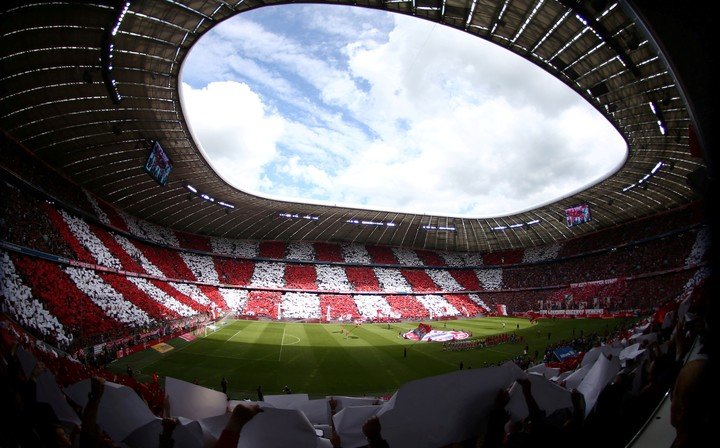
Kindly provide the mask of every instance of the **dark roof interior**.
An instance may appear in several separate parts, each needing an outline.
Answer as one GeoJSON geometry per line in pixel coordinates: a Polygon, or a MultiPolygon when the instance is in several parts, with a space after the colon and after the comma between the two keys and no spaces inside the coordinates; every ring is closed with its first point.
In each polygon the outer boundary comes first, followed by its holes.
{"type": "Polygon", "coordinates": [[[548,244],[682,206],[700,198],[697,182],[687,181],[705,176],[706,162],[695,147],[706,147],[713,137],[707,133],[706,68],[692,69],[704,51],[701,28],[685,40],[676,38],[678,24],[697,19],[696,13],[669,2],[632,2],[552,0],[499,0],[329,1],[320,3],[352,4],[409,14],[466,31],[516,53],[556,76],[597,108],[622,133],[629,147],[629,158],[617,173],[587,190],[531,211],[501,218],[474,219],[364,210],[273,201],[248,194],[229,186],[210,168],[193,141],[182,113],[178,90],[178,76],[183,59],[199,37],[220,21],[253,8],[287,2],[193,0],[135,1],[125,10],[125,2],[6,2],[0,9],[0,128],[84,188],[131,214],[180,231],[242,239],[350,242],[440,250],[485,252],[548,244]],[[149,141],[159,140],[175,164],[168,186],[160,186],[143,171],[149,141]],[[588,202],[594,218],[590,223],[570,228],[565,225],[564,208],[588,202]],[[219,200],[236,205],[232,210],[190,195],[186,183],[219,200]],[[350,219],[395,223],[391,226],[349,224],[350,219]],[[318,216],[317,220],[284,218],[281,213],[318,216]],[[456,231],[424,231],[425,225],[454,227],[456,231]],[[637,183],[660,162],[664,165],[641,185],[637,183]],[[539,219],[538,224],[509,227],[539,219]],[[501,225],[507,230],[490,230],[501,225]]]}

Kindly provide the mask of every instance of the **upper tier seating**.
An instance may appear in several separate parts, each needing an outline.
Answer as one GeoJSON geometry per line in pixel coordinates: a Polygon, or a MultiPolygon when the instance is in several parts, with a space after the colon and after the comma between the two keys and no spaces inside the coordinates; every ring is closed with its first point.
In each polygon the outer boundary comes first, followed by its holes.
{"type": "Polygon", "coordinates": [[[493,312],[496,304],[505,304],[510,313],[552,308],[602,307],[608,309],[651,308],[658,298],[673,298],[706,260],[710,231],[703,226],[687,227],[698,221],[696,205],[658,217],[660,231],[668,232],[680,225],[681,231],[656,238],[646,234],[648,224],[655,228],[654,217],[565,243],[488,254],[435,252],[425,250],[317,242],[244,241],[185,234],[140,221],[83,191],[72,205],[87,216],[44,199],[41,193],[10,177],[0,187],[8,200],[3,201],[0,227],[4,241],[52,255],[44,260],[10,251],[1,252],[7,263],[4,282],[4,309],[39,334],[68,346],[138,328],[161,325],[165,321],[229,311],[244,315],[309,319],[419,319],[477,315],[493,312]],[[52,291],[62,285],[65,304],[93,312],[81,323],[61,306],[52,291]],[[36,263],[56,285],[52,285],[31,273],[36,263]],[[79,262],[79,266],[67,267],[67,260],[79,262]],[[598,246],[596,238],[611,244],[598,246]]]}

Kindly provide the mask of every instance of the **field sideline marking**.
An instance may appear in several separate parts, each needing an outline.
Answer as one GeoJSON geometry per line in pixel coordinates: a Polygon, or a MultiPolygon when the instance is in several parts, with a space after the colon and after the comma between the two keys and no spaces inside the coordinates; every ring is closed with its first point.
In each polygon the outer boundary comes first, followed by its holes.
{"type": "Polygon", "coordinates": [[[284,325],[283,330],[283,335],[281,341],[278,359],[278,363],[281,359],[282,351],[284,344],[285,333],[286,329],[286,325],[284,325]]]}

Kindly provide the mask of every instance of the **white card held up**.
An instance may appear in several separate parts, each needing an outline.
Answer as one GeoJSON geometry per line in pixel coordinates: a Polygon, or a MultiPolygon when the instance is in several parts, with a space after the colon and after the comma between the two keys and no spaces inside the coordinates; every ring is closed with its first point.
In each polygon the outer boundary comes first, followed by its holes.
{"type": "MultiPolygon", "coordinates": [[[[104,385],[104,389],[99,404],[97,418],[97,423],[110,437],[114,442],[119,443],[135,430],[157,418],[150,410],[147,405],[137,394],[133,389],[122,385],[106,381],[104,385]]],[[[81,407],[85,408],[90,390],[90,379],[85,379],[66,388],[65,392],[68,397],[81,407]]]]}
{"type": "Polygon", "coordinates": [[[318,438],[314,428],[302,412],[295,410],[264,408],[262,412],[254,416],[242,429],[238,448],[255,448],[259,447],[268,448],[316,448],[318,438]]]}
{"type": "Polygon", "coordinates": [[[615,377],[619,371],[620,366],[619,358],[615,357],[611,361],[603,355],[601,355],[587,374],[577,389],[585,397],[585,416],[587,417],[594,407],[601,392],[615,377]]]}
{"type": "Polygon", "coordinates": [[[382,435],[393,448],[435,448],[476,436],[481,424],[492,408],[499,390],[508,388],[515,380],[525,374],[514,363],[509,362],[497,367],[456,371],[451,373],[408,382],[400,388],[391,400],[384,404],[378,414],[382,428],[382,435]]]}
{"type": "Polygon", "coordinates": [[[227,411],[227,397],[224,393],[171,377],[167,377],[165,383],[165,392],[169,399],[170,411],[170,416],[183,417],[193,420],[197,420],[222,414],[227,411]]]}
{"type": "MultiPolygon", "coordinates": [[[[172,433],[172,439],[174,442],[173,448],[204,448],[204,442],[203,433],[199,422],[178,417],[179,423],[172,433]]],[[[124,439],[124,443],[129,447],[134,448],[157,448],[160,434],[162,433],[162,419],[158,418],[132,432],[129,436],[124,439]]]]}
{"type": "Polygon", "coordinates": [[[362,431],[363,424],[371,417],[377,414],[382,406],[376,405],[368,406],[347,406],[332,417],[335,428],[341,439],[343,448],[354,448],[367,445],[367,441],[362,431]]]}
{"type": "MultiPolygon", "coordinates": [[[[530,374],[527,377],[531,384],[531,393],[541,410],[545,411],[548,416],[560,409],[572,409],[572,401],[570,391],[550,381],[543,376],[538,374],[530,374]]],[[[519,421],[524,419],[529,415],[529,411],[524,396],[521,386],[516,382],[511,388],[509,394],[511,399],[505,409],[510,413],[511,417],[514,421],[519,421]]]]}

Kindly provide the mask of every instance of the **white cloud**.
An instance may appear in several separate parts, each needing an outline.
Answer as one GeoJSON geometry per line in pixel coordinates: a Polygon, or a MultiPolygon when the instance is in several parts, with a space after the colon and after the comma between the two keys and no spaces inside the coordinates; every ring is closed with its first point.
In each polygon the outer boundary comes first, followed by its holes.
{"type": "MultiPolygon", "coordinates": [[[[510,214],[539,206],[601,179],[623,162],[626,148],[618,133],[600,114],[566,86],[520,57],[451,29],[401,15],[377,16],[380,12],[332,7],[297,5],[285,8],[264,8],[226,22],[209,33],[191,55],[201,54],[207,38],[215,63],[226,61],[227,68],[213,67],[212,72],[240,82],[211,84],[206,88],[188,88],[195,99],[191,107],[204,106],[212,110],[189,113],[193,128],[216,163],[238,172],[238,187],[271,196],[413,212],[486,217],[510,214]]],[[[204,85],[203,68],[185,68],[189,79],[204,85]]]]}
{"type": "Polygon", "coordinates": [[[264,167],[276,157],[277,143],[284,131],[285,123],[283,118],[267,108],[259,97],[245,84],[229,81],[211,83],[202,89],[195,89],[183,83],[183,94],[184,112],[197,141],[201,142],[201,147],[209,152],[211,163],[216,171],[232,183],[250,190],[260,189],[267,181],[263,173],[264,167]]]}

